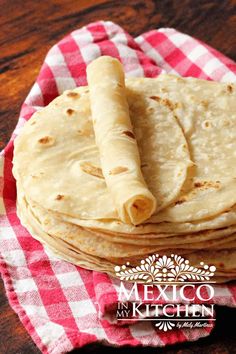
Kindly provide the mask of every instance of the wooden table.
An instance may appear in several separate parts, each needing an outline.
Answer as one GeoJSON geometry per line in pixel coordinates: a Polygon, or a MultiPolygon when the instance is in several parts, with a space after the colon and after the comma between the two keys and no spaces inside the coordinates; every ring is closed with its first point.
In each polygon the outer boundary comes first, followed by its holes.
{"type": "MultiPolygon", "coordinates": [[[[174,0],[145,0],[121,0],[117,1],[95,0],[1,0],[0,22],[1,26],[0,37],[1,50],[0,55],[0,108],[1,112],[0,129],[0,148],[4,147],[10,136],[17,121],[20,107],[37,75],[45,55],[50,47],[67,33],[92,21],[99,20],[111,20],[122,26],[132,35],[136,36],[144,31],[163,26],[172,27],[201,39],[235,60],[236,60],[236,0],[174,0]]],[[[231,326],[236,315],[236,310],[225,308],[218,308],[216,328],[210,337],[200,340],[195,343],[188,343],[163,349],[153,349],[147,348],[129,349],[130,353],[205,353],[236,353],[236,335],[235,324],[231,326]]],[[[39,353],[17,317],[8,305],[1,281],[0,288],[0,354],[20,354],[39,353]]],[[[115,349],[94,345],[75,352],[88,353],[126,353],[124,349],[115,349]]]]}

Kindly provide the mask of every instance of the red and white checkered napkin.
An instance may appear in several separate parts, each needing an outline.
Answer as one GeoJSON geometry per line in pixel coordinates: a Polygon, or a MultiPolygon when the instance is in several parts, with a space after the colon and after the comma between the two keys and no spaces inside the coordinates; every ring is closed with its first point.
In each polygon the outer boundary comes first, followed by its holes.
{"type": "MultiPolygon", "coordinates": [[[[144,345],[163,346],[167,344],[196,339],[208,335],[207,329],[173,330],[165,334],[146,322],[139,322],[132,325],[120,326],[111,323],[113,311],[117,302],[117,281],[104,274],[83,269],[57,259],[42,247],[40,243],[32,238],[16,216],[16,194],[15,181],[12,175],[13,140],[26,120],[30,118],[32,113],[46,105],[65,90],[86,84],[86,64],[100,55],[110,55],[120,59],[124,66],[127,76],[138,76],[155,77],[162,71],[184,76],[190,76],[221,81],[236,81],[236,64],[212,48],[189,36],[168,28],[150,31],[134,39],[114,23],[101,21],[89,25],[73,32],[51,48],[44,62],[38,77],[22,107],[18,124],[9,143],[1,155],[0,165],[1,175],[0,192],[2,197],[0,201],[0,231],[1,271],[10,304],[41,351],[45,353],[63,353],[92,342],[101,341],[115,345],[144,345]]],[[[215,303],[230,306],[236,306],[236,284],[218,286],[216,290],[215,303]]]]}

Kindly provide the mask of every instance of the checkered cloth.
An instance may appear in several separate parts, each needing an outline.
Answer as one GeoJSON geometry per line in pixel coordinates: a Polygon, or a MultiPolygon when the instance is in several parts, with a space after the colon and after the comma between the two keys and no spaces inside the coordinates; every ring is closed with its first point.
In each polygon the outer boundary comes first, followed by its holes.
{"type": "MultiPolygon", "coordinates": [[[[192,76],[205,79],[221,81],[236,81],[236,64],[209,46],[189,36],[170,28],[166,28],[150,31],[134,38],[114,23],[99,21],[73,32],[51,48],[46,57],[38,77],[22,107],[18,124],[7,147],[1,152],[0,169],[1,173],[0,192],[2,197],[0,201],[0,231],[1,271],[10,304],[37,345],[43,353],[63,353],[92,342],[100,341],[114,345],[141,345],[162,346],[173,343],[194,340],[209,334],[209,329],[173,330],[167,334],[156,329],[151,323],[143,322],[120,326],[112,322],[112,316],[117,300],[118,281],[104,274],[83,269],[57,259],[27,232],[21,225],[16,213],[16,189],[12,171],[13,140],[23,125],[35,111],[40,109],[65,90],[86,84],[86,64],[101,55],[110,55],[117,58],[123,63],[127,76],[135,76],[156,77],[161,71],[183,76],[192,76]]],[[[230,306],[236,306],[236,284],[221,285],[216,288],[215,303],[230,306]]]]}

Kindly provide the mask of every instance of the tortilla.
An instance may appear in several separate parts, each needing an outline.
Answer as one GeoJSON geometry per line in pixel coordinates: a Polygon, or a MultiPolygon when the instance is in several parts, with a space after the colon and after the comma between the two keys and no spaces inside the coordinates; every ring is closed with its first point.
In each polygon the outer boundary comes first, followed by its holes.
{"type": "MultiPolygon", "coordinates": [[[[142,258],[116,258],[106,259],[87,254],[79,250],[76,250],[70,247],[68,243],[60,239],[59,240],[51,236],[38,227],[37,221],[27,215],[27,209],[22,205],[18,210],[22,222],[36,239],[43,243],[48,248],[57,256],[65,260],[86,268],[103,272],[105,272],[113,276],[115,275],[114,267],[119,264],[125,264],[128,259],[132,266],[137,266],[142,258]]],[[[236,249],[231,249],[230,251],[226,250],[214,251],[215,252],[203,251],[199,251],[196,253],[189,253],[181,252],[177,253],[185,256],[190,261],[191,265],[199,267],[200,262],[204,259],[205,264],[211,265],[212,264],[217,266],[220,270],[216,270],[214,280],[218,282],[225,282],[235,278],[236,274],[236,265],[235,261],[236,249]]],[[[167,255],[173,252],[168,251],[167,255]]]]}
{"type": "Polygon", "coordinates": [[[171,235],[178,235],[189,234],[193,235],[198,232],[208,230],[210,231],[225,228],[236,224],[236,209],[234,206],[233,208],[223,213],[211,218],[207,219],[202,219],[197,221],[189,222],[181,222],[183,223],[173,222],[147,223],[136,226],[131,225],[122,223],[116,220],[92,220],[78,219],[71,217],[67,215],[61,214],[61,218],[66,221],[79,225],[83,227],[101,231],[103,232],[112,234],[118,236],[125,236],[129,233],[129,237],[142,238],[147,238],[147,235],[153,234],[157,237],[167,237],[171,235]]]}
{"type": "MultiPolygon", "coordinates": [[[[183,222],[204,219],[217,215],[231,208],[236,202],[236,157],[235,153],[236,143],[236,87],[232,84],[224,84],[191,78],[184,79],[168,75],[158,77],[159,84],[159,88],[154,88],[150,79],[144,79],[146,83],[146,89],[155,92],[155,98],[159,104],[164,104],[169,106],[182,128],[185,136],[187,140],[191,158],[194,163],[177,201],[171,206],[162,211],[153,217],[153,222],[169,221],[174,222],[183,222]]],[[[141,80],[139,86],[141,86],[141,80]]]]}
{"type": "MultiPolygon", "coordinates": [[[[164,248],[179,247],[197,248],[208,247],[213,244],[222,245],[227,242],[234,241],[236,236],[236,225],[229,226],[224,228],[210,230],[206,230],[195,233],[183,234],[145,234],[135,235],[129,234],[129,237],[125,234],[108,233],[98,229],[83,228],[75,223],[65,221],[58,213],[54,213],[41,207],[25,195],[21,188],[19,182],[17,183],[18,197],[19,200],[20,195],[29,206],[32,212],[36,217],[36,218],[41,220],[42,227],[47,232],[54,234],[60,227],[61,229],[60,233],[66,238],[69,229],[69,234],[74,235],[74,238],[80,238],[81,231],[84,230],[88,234],[92,244],[94,243],[93,235],[98,236],[103,239],[113,243],[109,245],[111,249],[115,243],[135,245],[148,247],[153,246],[152,250],[157,247],[164,248]],[[53,229],[49,229],[52,225],[53,229]],[[73,227],[72,231],[69,227],[73,227]]],[[[97,243],[101,243],[101,239],[100,241],[97,243]]]]}
{"type": "MultiPolygon", "coordinates": [[[[16,179],[21,179],[23,189],[30,195],[31,199],[47,209],[57,212],[66,216],[84,220],[120,220],[102,173],[99,153],[95,140],[90,110],[88,88],[85,87],[66,92],[40,111],[34,114],[30,120],[26,123],[14,144],[13,172],[16,179]]],[[[157,106],[154,101],[150,100],[144,84],[142,97],[133,89],[129,88],[129,81],[127,95],[129,102],[131,118],[140,153],[143,174],[149,189],[156,199],[159,210],[173,202],[178,196],[187,176],[188,168],[192,163],[190,159],[186,141],[181,128],[172,114],[163,106],[157,106]],[[134,108],[138,101],[139,109],[134,108]],[[166,144],[167,135],[169,138],[168,144],[166,144]],[[180,143],[180,149],[175,148],[180,143]]]]}
{"type": "Polygon", "coordinates": [[[104,177],[109,191],[114,201],[120,219],[125,223],[137,225],[141,223],[150,217],[156,209],[156,201],[154,197],[147,187],[142,174],[140,157],[129,114],[129,108],[126,97],[124,72],[121,63],[116,59],[106,56],[102,56],[92,62],[87,68],[87,77],[90,93],[90,100],[96,143],[98,147],[100,156],[102,171],[104,177]]]}
{"type": "Polygon", "coordinates": [[[201,261],[217,266],[216,281],[228,281],[236,276],[236,113],[236,87],[230,84],[222,84],[189,78],[183,79],[168,75],[161,75],[157,79],[139,78],[127,79],[125,84],[121,66],[115,59],[101,58],[88,67],[88,86],[65,92],[46,107],[33,115],[15,141],[13,172],[17,182],[18,213],[21,220],[34,237],[54,251],[57,256],[89,269],[104,271],[114,276],[114,266],[130,262],[130,267],[139,264],[140,260],[151,254],[169,255],[173,253],[186,256],[192,265],[198,265],[201,261]]]}
{"type": "Polygon", "coordinates": [[[183,238],[183,236],[177,237],[170,237],[166,239],[162,239],[150,240],[146,238],[143,244],[133,238],[129,243],[124,243],[122,237],[119,241],[121,242],[114,241],[114,237],[109,237],[98,232],[92,232],[76,225],[64,222],[52,213],[36,205],[30,205],[18,186],[18,203],[21,209],[26,209],[31,219],[35,219],[39,226],[43,231],[57,239],[60,239],[70,244],[70,246],[77,250],[96,256],[103,258],[113,257],[118,258],[131,257],[151,253],[155,253],[161,250],[183,250],[187,252],[204,248],[209,250],[212,249],[223,249],[228,248],[228,243],[231,248],[236,244],[236,226],[225,230],[218,230],[219,235],[215,235],[215,238],[211,237],[210,233],[206,234],[200,234],[193,243],[191,236],[183,238]]]}

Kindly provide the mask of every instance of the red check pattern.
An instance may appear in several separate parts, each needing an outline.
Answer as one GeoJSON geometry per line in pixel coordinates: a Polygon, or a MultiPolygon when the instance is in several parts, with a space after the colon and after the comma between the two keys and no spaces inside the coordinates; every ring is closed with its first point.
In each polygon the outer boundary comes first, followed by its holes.
{"type": "MultiPolygon", "coordinates": [[[[173,29],[165,28],[148,32],[134,38],[114,23],[99,21],[73,32],[51,48],[45,59],[38,77],[22,107],[18,124],[7,147],[1,152],[0,167],[1,176],[0,181],[0,233],[1,271],[10,304],[41,351],[54,354],[64,353],[91,342],[100,341],[114,345],[141,345],[162,346],[173,343],[194,340],[209,334],[210,329],[173,330],[167,334],[156,329],[151,323],[141,322],[119,326],[114,322],[114,309],[118,299],[117,294],[119,282],[105,274],[89,271],[57,259],[27,232],[21,225],[16,213],[16,194],[15,181],[12,175],[13,140],[25,122],[35,111],[40,109],[65,90],[86,84],[86,65],[98,56],[109,55],[116,57],[123,63],[127,76],[136,76],[155,77],[162,72],[172,73],[183,76],[189,76],[220,81],[236,81],[236,64],[228,58],[200,41],[173,29]]],[[[236,306],[236,283],[225,285],[217,286],[214,300],[218,305],[236,306]]]]}

